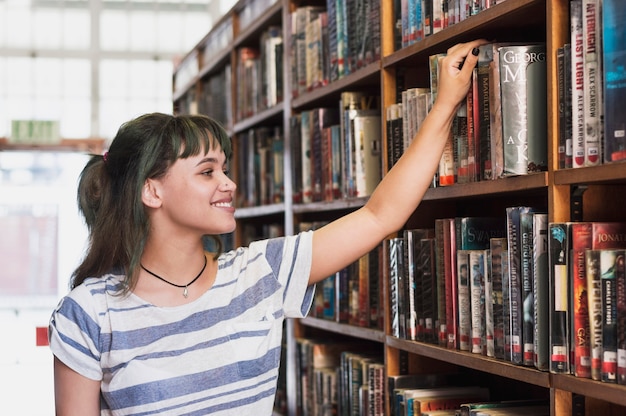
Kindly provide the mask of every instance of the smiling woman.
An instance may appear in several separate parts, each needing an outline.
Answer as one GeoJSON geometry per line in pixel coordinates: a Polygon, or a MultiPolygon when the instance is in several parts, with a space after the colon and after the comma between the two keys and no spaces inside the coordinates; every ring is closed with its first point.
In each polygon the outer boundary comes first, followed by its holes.
{"type": "Polygon", "coordinates": [[[262,240],[224,253],[218,248],[216,253],[205,253],[203,238],[233,231],[235,224],[233,201],[236,186],[228,176],[227,162],[231,155],[230,140],[219,123],[203,115],[147,114],[123,124],[105,157],[94,155],[83,171],[79,185],[79,203],[91,235],[87,255],[72,277],[73,290],[60,302],[50,321],[50,346],[55,358],[55,393],[57,414],[87,416],[101,414],[123,415],[157,413],[231,415],[254,414],[271,415],[276,392],[284,318],[305,317],[313,299],[314,284],[357,260],[404,224],[420,202],[430,184],[460,102],[465,100],[481,40],[451,47],[441,63],[440,90],[435,103],[409,147],[376,188],[364,206],[319,229],[285,237],[262,240]],[[465,59],[462,71],[457,67],[465,59]]]}

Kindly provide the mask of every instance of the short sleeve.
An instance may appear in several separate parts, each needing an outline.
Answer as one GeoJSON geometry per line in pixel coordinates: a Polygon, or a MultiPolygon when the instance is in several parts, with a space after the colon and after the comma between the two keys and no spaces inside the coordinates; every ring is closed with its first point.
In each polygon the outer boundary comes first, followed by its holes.
{"type": "Polygon", "coordinates": [[[52,353],[62,362],[76,372],[90,379],[97,380],[102,380],[102,372],[100,364],[100,327],[94,317],[94,312],[89,313],[82,305],[90,305],[84,300],[91,297],[90,292],[83,284],[75,289],[67,296],[62,299],[52,314],[49,325],[49,342],[52,353]]]}

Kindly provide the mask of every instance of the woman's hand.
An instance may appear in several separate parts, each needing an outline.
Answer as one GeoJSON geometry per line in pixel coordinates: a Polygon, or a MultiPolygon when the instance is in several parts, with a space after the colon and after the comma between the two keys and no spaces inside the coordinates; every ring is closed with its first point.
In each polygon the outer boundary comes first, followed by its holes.
{"type": "Polygon", "coordinates": [[[439,74],[437,96],[436,101],[434,105],[441,107],[449,111],[449,107],[456,109],[459,104],[465,99],[472,80],[472,72],[478,61],[479,46],[489,43],[486,39],[480,39],[469,42],[458,44],[448,49],[446,56],[439,63],[439,74]]]}

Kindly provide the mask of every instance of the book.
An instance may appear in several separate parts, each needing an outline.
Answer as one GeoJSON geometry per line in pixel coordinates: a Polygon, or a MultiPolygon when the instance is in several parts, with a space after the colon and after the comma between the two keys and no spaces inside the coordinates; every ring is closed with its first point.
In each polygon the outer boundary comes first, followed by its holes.
{"type": "Polygon", "coordinates": [[[381,180],[381,118],[378,110],[362,110],[355,113],[352,120],[355,146],[355,165],[354,169],[356,197],[369,196],[381,180]]]}
{"type": "MultiPolygon", "coordinates": [[[[547,406],[549,410],[549,401],[538,399],[522,399],[520,400],[507,400],[499,401],[479,402],[467,403],[463,404],[457,412],[457,415],[462,416],[466,416],[475,415],[479,411],[493,411],[499,409],[509,409],[517,407],[538,406],[547,406]]],[[[534,415],[537,413],[530,412],[526,414],[534,415]]]]}
{"type": "Polygon", "coordinates": [[[534,269],[533,274],[534,324],[534,366],[538,369],[544,371],[549,371],[550,353],[550,346],[549,342],[550,332],[550,327],[549,322],[550,316],[549,297],[550,299],[548,253],[548,214],[536,213],[533,216],[533,265],[534,269]]]}
{"type": "Polygon", "coordinates": [[[385,250],[388,256],[389,283],[390,291],[390,315],[391,335],[398,338],[405,338],[406,334],[406,313],[404,309],[406,304],[404,292],[403,291],[405,275],[404,248],[404,238],[393,238],[384,240],[385,250]]]}
{"type": "Polygon", "coordinates": [[[445,409],[454,406],[458,406],[463,403],[462,401],[465,397],[465,403],[469,400],[489,400],[489,389],[477,386],[450,386],[445,387],[422,389],[412,389],[403,391],[406,415],[422,415],[422,409],[427,410],[445,409]]]}
{"type": "Polygon", "coordinates": [[[601,371],[601,381],[608,383],[617,383],[617,293],[616,276],[624,274],[625,250],[619,250],[603,249],[600,253],[600,270],[602,286],[602,348],[601,371]]]}
{"type": "Polygon", "coordinates": [[[551,222],[549,226],[549,238],[548,242],[549,252],[550,282],[550,372],[557,374],[570,373],[570,333],[569,316],[571,309],[569,305],[569,280],[568,276],[569,258],[569,243],[570,235],[568,223],[560,222],[551,222]]]}
{"type": "Polygon", "coordinates": [[[470,287],[469,250],[457,250],[456,255],[457,278],[458,316],[458,328],[459,350],[464,351],[470,351],[471,333],[471,316],[470,287]]]}
{"type": "Polygon", "coordinates": [[[575,222],[570,225],[571,233],[571,257],[572,265],[571,272],[573,321],[573,344],[574,342],[572,366],[574,375],[583,378],[591,378],[591,358],[589,302],[587,284],[586,250],[592,247],[593,237],[592,232],[592,224],[589,222],[575,222]]]}
{"type": "Polygon", "coordinates": [[[438,301],[438,314],[440,321],[439,335],[438,336],[440,346],[448,346],[448,316],[448,296],[451,294],[447,291],[446,284],[446,259],[445,255],[450,253],[445,250],[444,243],[444,224],[450,226],[444,219],[436,219],[434,228],[435,236],[435,250],[434,261],[435,279],[437,283],[438,301]]]}
{"type": "Polygon", "coordinates": [[[479,180],[485,180],[492,179],[491,152],[491,143],[490,122],[492,107],[490,100],[490,94],[489,65],[493,60],[493,49],[490,44],[479,46],[479,51],[476,75],[477,81],[476,89],[477,107],[478,111],[476,115],[477,124],[479,155],[479,180]]]}
{"type": "Polygon", "coordinates": [[[504,167],[503,172],[504,176],[518,175],[547,170],[547,104],[544,95],[538,92],[546,90],[547,86],[546,51],[545,44],[533,44],[531,45],[519,45],[503,46],[499,49],[500,69],[500,85],[502,113],[502,129],[504,149],[504,167]]]}
{"type": "MultiPolygon", "coordinates": [[[[617,261],[618,266],[616,269],[616,295],[617,309],[616,313],[617,331],[617,383],[621,385],[626,385],[626,273],[624,270],[624,265],[617,261]]],[[[624,261],[623,257],[621,260],[624,261]]]]}
{"type": "MultiPolygon", "coordinates": [[[[524,364],[524,347],[526,343],[523,338],[524,307],[522,272],[523,264],[523,244],[522,215],[525,213],[531,213],[535,210],[531,207],[517,206],[515,207],[506,207],[507,229],[508,263],[509,277],[508,283],[509,289],[509,304],[504,306],[510,310],[510,353],[511,361],[516,364],[524,364]]],[[[526,232],[526,243],[530,233],[526,232]]],[[[529,349],[532,349],[532,344],[529,344],[529,349]]],[[[531,281],[527,281],[528,287],[531,281]]]]}
{"type": "Polygon", "coordinates": [[[494,358],[505,359],[505,319],[506,321],[504,298],[504,285],[506,281],[504,274],[508,272],[508,268],[506,265],[508,262],[508,255],[507,240],[505,236],[500,238],[490,238],[491,272],[491,291],[493,322],[494,352],[494,358]]]}
{"type": "Polygon", "coordinates": [[[533,284],[534,276],[533,235],[534,217],[535,213],[531,211],[524,211],[520,213],[520,248],[519,271],[521,284],[522,326],[522,364],[526,366],[534,366],[534,359],[535,355],[534,348],[534,331],[535,327],[534,298],[533,284]]]}
{"type": "Polygon", "coordinates": [[[602,122],[603,118],[601,66],[602,62],[601,27],[601,0],[583,0],[582,4],[583,36],[584,97],[583,104],[584,140],[585,155],[584,166],[595,166],[601,164],[602,160],[601,144],[602,140],[602,122]]]}
{"type": "Polygon", "coordinates": [[[471,343],[470,352],[477,354],[486,355],[486,347],[485,284],[486,276],[488,273],[488,250],[471,250],[469,254],[470,294],[471,326],[471,343]]]}
{"type": "Polygon", "coordinates": [[[582,0],[572,0],[570,3],[570,33],[571,55],[571,82],[572,122],[572,167],[584,167],[585,155],[584,110],[585,83],[584,70],[584,52],[583,15],[582,0]]]}
{"type": "Polygon", "coordinates": [[[439,329],[441,316],[439,315],[438,300],[439,296],[435,268],[435,254],[436,240],[431,237],[421,239],[419,243],[419,254],[417,258],[419,272],[421,275],[421,288],[422,304],[424,341],[431,343],[438,343],[441,337],[439,329]]]}
{"type": "Polygon", "coordinates": [[[626,32],[623,27],[626,20],[626,4],[619,0],[603,0],[602,7],[602,37],[603,59],[602,66],[604,86],[604,162],[613,162],[626,159],[626,116],[623,110],[623,104],[626,100],[626,84],[624,80],[624,67],[626,67],[626,32]]]}

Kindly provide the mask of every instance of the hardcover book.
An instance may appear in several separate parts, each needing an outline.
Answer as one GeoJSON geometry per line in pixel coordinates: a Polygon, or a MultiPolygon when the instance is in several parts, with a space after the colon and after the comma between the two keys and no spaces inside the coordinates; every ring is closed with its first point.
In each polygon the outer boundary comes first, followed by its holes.
{"type": "Polygon", "coordinates": [[[390,314],[391,335],[398,338],[405,338],[406,334],[406,314],[404,308],[406,307],[405,296],[403,291],[405,275],[404,252],[404,238],[392,238],[384,241],[386,251],[388,254],[388,261],[390,296],[390,314]]]}
{"type": "Polygon", "coordinates": [[[602,287],[602,349],[601,372],[601,381],[608,383],[617,383],[617,335],[618,330],[617,321],[617,275],[624,275],[625,259],[625,254],[624,250],[619,250],[603,249],[600,254],[600,268],[602,287]]]}
{"type": "Polygon", "coordinates": [[[569,318],[571,309],[569,305],[569,283],[568,274],[569,260],[568,256],[570,235],[568,223],[549,223],[549,241],[548,239],[550,274],[550,351],[550,372],[560,374],[566,374],[570,372],[570,347],[569,318]]]}
{"type": "Polygon", "coordinates": [[[471,346],[470,351],[477,354],[486,355],[486,320],[485,315],[486,311],[485,306],[485,282],[488,271],[487,258],[488,254],[488,250],[471,250],[469,254],[470,292],[471,328],[471,346]]]}
{"type": "Polygon", "coordinates": [[[585,91],[584,60],[584,52],[583,15],[582,0],[571,0],[570,5],[571,67],[572,111],[572,168],[580,167],[584,166],[585,160],[584,104],[585,91]]]}
{"type": "Polygon", "coordinates": [[[602,122],[603,118],[601,65],[602,61],[601,18],[601,0],[583,0],[582,8],[583,12],[583,40],[584,86],[583,117],[584,121],[584,143],[585,153],[584,166],[595,166],[602,163],[601,145],[602,141],[602,122]]]}
{"type": "Polygon", "coordinates": [[[507,239],[504,237],[500,238],[490,238],[490,244],[491,266],[491,291],[493,318],[494,357],[500,359],[505,359],[505,320],[504,287],[505,279],[504,274],[508,272],[506,265],[508,262],[508,256],[507,239]]]}
{"type": "Polygon", "coordinates": [[[548,214],[536,213],[533,216],[533,266],[534,324],[534,366],[538,369],[544,371],[549,371],[550,353],[550,347],[549,343],[550,335],[550,328],[549,324],[550,314],[550,299],[549,276],[548,253],[548,214]]]}
{"type": "MultiPolygon", "coordinates": [[[[508,259],[509,281],[509,302],[508,307],[510,311],[510,320],[511,326],[510,331],[511,361],[516,364],[523,364],[524,360],[523,349],[526,343],[523,337],[524,306],[522,273],[523,263],[523,255],[522,214],[533,212],[533,208],[520,206],[506,208],[507,226],[508,259]]],[[[528,232],[526,236],[528,239],[528,232]]]]}
{"type": "Polygon", "coordinates": [[[547,104],[544,92],[547,87],[546,50],[544,44],[536,44],[521,46],[504,46],[499,49],[500,69],[500,83],[502,114],[502,128],[504,151],[504,168],[503,172],[504,176],[518,175],[547,170],[547,104]]]}
{"type": "Polygon", "coordinates": [[[458,315],[459,350],[464,351],[470,351],[471,341],[471,316],[470,279],[469,250],[457,250],[457,260],[456,264],[457,268],[457,277],[458,315]]]}
{"type": "Polygon", "coordinates": [[[604,89],[604,162],[612,162],[626,159],[626,114],[622,105],[626,100],[626,76],[624,72],[626,65],[626,24],[626,3],[620,0],[603,0],[602,7],[602,37],[603,59],[602,67],[603,71],[604,89]]]}

